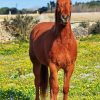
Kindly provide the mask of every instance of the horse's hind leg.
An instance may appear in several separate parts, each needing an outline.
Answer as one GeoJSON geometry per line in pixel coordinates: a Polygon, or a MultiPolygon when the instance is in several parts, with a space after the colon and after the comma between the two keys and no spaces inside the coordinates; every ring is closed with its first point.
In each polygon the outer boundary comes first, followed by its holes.
{"type": "Polygon", "coordinates": [[[33,72],[35,76],[35,80],[34,80],[36,91],[36,96],[35,100],[40,100],[39,95],[40,82],[40,71],[41,67],[40,63],[34,63],[33,68],[33,72]]]}

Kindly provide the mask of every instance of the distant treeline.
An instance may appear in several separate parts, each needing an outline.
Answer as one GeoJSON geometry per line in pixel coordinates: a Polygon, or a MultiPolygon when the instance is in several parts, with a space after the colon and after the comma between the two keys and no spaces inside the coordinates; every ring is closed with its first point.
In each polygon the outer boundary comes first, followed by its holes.
{"type": "Polygon", "coordinates": [[[9,14],[11,12],[13,13],[11,14],[15,14],[19,11],[15,8],[14,8],[2,7],[4,8],[0,8],[0,14],[9,14]]]}
{"type": "Polygon", "coordinates": [[[24,9],[20,10],[16,8],[13,8],[4,7],[0,8],[0,14],[23,14],[30,13],[34,13],[34,10],[32,9],[24,9]]]}
{"type": "Polygon", "coordinates": [[[100,12],[100,0],[96,0],[98,1],[92,1],[84,3],[85,2],[81,3],[83,2],[76,2],[72,7],[72,11],[75,12],[100,12]]]}
{"type": "MultiPolygon", "coordinates": [[[[0,14],[17,14],[18,13],[22,14],[31,13],[29,14],[33,13],[36,13],[38,11],[40,13],[46,12],[46,13],[50,12],[54,12],[55,11],[56,3],[53,1],[49,1],[51,2],[47,3],[47,5],[48,6],[42,7],[36,10],[32,9],[22,9],[20,10],[16,8],[10,8],[6,7],[0,8],[0,14]]],[[[96,0],[98,1],[92,1],[84,3],[85,2],[77,2],[73,5],[72,6],[72,12],[100,12],[100,0],[96,0]]]]}
{"type": "MultiPolygon", "coordinates": [[[[72,5],[72,12],[100,12],[100,0],[96,0],[98,1],[93,1],[87,2],[83,3],[85,2],[76,2],[76,3],[72,5]]],[[[55,2],[51,2],[47,4],[47,7],[38,8],[40,9],[37,11],[48,12],[54,12],[55,11],[56,3],[55,2]]]]}

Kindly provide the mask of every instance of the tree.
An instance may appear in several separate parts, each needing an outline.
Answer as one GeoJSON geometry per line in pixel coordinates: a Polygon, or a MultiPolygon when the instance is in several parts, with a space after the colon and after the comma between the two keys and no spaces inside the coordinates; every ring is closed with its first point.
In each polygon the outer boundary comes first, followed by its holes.
{"type": "Polygon", "coordinates": [[[17,8],[11,8],[10,10],[12,14],[17,14],[18,12],[17,8]]]}
{"type": "Polygon", "coordinates": [[[4,7],[0,9],[0,14],[9,14],[9,8],[8,7],[4,7]]]}
{"type": "Polygon", "coordinates": [[[51,13],[53,9],[56,5],[54,1],[50,1],[51,13]]]}

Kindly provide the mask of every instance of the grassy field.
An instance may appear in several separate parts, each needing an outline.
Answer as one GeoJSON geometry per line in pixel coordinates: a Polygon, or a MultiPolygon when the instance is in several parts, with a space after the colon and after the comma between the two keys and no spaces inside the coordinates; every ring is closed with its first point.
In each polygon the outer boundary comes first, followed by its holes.
{"type": "MultiPolygon", "coordinates": [[[[21,43],[20,45],[16,43],[12,43],[8,44],[0,44],[0,100],[34,100],[35,88],[33,83],[34,77],[32,73],[32,65],[29,59],[28,51],[29,47],[28,43],[21,43]]],[[[94,36],[89,36],[85,38],[80,38],[82,39],[78,40],[78,56],[76,64],[75,70],[71,79],[71,83],[69,95],[69,100],[100,100],[100,35],[92,35],[94,36]]],[[[61,70],[59,73],[59,82],[60,90],[58,98],[60,98],[57,100],[62,100],[62,94],[63,78],[63,73],[61,70]]]]}

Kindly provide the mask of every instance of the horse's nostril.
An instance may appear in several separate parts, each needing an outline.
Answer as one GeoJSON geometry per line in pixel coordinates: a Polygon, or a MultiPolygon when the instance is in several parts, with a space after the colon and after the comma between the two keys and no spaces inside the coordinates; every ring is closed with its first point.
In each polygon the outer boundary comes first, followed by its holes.
{"type": "Polygon", "coordinates": [[[64,17],[66,20],[68,16],[64,16],[64,17]]]}
{"type": "Polygon", "coordinates": [[[62,15],[63,19],[65,19],[65,21],[68,17],[68,15],[62,15]]]}
{"type": "Polygon", "coordinates": [[[61,19],[64,24],[66,24],[69,20],[70,22],[70,16],[68,15],[61,15],[61,19]]]}

